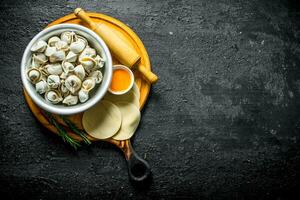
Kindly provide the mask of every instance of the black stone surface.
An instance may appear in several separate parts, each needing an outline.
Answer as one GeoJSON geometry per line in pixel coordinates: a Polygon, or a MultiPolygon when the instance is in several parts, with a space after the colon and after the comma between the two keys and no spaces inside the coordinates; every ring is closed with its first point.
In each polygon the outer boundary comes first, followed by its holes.
{"type": "Polygon", "coordinates": [[[58,0],[52,1],[1,1],[0,12],[0,107],[1,111],[0,124],[0,188],[1,196],[7,195],[6,199],[198,199],[292,199],[293,194],[299,196],[300,160],[300,45],[300,7],[298,1],[278,0],[271,1],[263,0],[240,1],[236,0],[146,1],[73,1],[58,0]],[[20,62],[24,49],[33,36],[43,29],[48,23],[71,12],[79,6],[89,11],[99,12],[118,18],[133,28],[143,41],[149,53],[153,68],[160,78],[159,82],[152,88],[149,100],[143,111],[142,121],[134,139],[134,146],[137,152],[151,164],[153,175],[153,183],[147,188],[142,190],[132,186],[128,179],[126,163],[120,151],[111,145],[99,142],[75,151],[40,125],[30,112],[24,100],[20,75],[20,62]]]}

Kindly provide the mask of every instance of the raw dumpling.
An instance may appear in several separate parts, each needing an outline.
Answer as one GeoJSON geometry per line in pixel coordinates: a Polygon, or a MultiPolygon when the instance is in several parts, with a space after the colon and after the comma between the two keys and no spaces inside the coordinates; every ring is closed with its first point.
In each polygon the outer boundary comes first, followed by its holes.
{"type": "Polygon", "coordinates": [[[78,96],[75,96],[70,94],[69,96],[68,94],[67,98],[66,96],[62,102],[63,104],[70,105],[76,105],[78,101],[78,96]]]}
{"type": "Polygon", "coordinates": [[[95,78],[94,79],[96,83],[100,83],[102,80],[103,76],[100,70],[98,70],[91,72],[89,75],[89,77],[95,78]]]}
{"type": "Polygon", "coordinates": [[[46,81],[44,80],[39,81],[38,83],[36,83],[35,87],[37,92],[40,94],[42,94],[46,92],[49,88],[49,87],[46,81]]]}
{"type": "Polygon", "coordinates": [[[65,85],[70,92],[73,93],[74,93],[80,89],[81,87],[82,82],[81,81],[78,77],[74,75],[70,75],[70,77],[69,75],[65,81],[65,85]]]}
{"type": "Polygon", "coordinates": [[[48,101],[54,104],[56,104],[62,101],[63,99],[60,93],[56,90],[50,90],[46,92],[45,97],[46,101],[48,101]]]}
{"type": "Polygon", "coordinates": [[[41,79],[42,75],[42,73],[39,69],[35,68],[29,68],[27,72],[27,76],[30,81],[35,84],[41,79]]]}
{"type": "Polygon", "coordinates": [[[88,91],[87,91],[83,89],[81,89],[78,93],[79,101],[82,103],[86,102],[88,100],[89,96],[88,91]]]}
{"type": "Polygon", "coordinates": [[[77,58],[77,54],[76,54],[71,51],[69,51],[65,59],[65,61],[70,62],[76,62],[77,58]]]}
{"type": "Polygon", "coordinates": [[[36,52],[44,52],[47,46],[47,43],[45,41],[41,40],[40,40],[34,44],[31,48],[31,51],[36,52]]]}
{"type": "Polygon", "coordinates": [[[60,41],[60,38],[56,36],[51,37],[48,41],[48,45],[52,47],[56,45],[55,44],[59,41],[60,41]]]}
{"type": "Polygon", "coordinates": [[[48,74],[59,75],[63,72],[62,67],[59,63],[54,63],[56,64],[47,64],[45,67],[46,70],[48,74]]]}
{"type": "Polygon", "coordinates": [[[45,51],[45,55],[49,57],[53,55],[56,51],[56,47],[47,46],[46,50],[45,51]]]}
{"type": "Polygon", "coordinates": [[[47,82],[50,88],[58,88],[58,87],[60,84],[60,77],[57,75],[49,75],[47,79],[47,82]]]}

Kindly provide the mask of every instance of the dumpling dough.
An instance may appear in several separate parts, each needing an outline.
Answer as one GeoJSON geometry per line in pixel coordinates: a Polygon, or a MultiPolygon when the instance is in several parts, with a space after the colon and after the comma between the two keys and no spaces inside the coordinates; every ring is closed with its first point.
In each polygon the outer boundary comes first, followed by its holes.
{"type": "Polygon", "coordinates": [[[139,109],[139,98],[134,94],[135,93],[131,90],[126,93],[122,95],[115,95],[108,92],[107,93],[104,97],[104,99],[105,99],[112,102],[113,103],[121,102],[125,102],[132,103],[139,109]]]}
{"type": "Polygon", "coordinates": [[[141,116],[140,113],[139,109],[134,105],[132,103],[122,102],[117,102],[116,104],[121,112],[122,116],[122,122],[121,126],[119,130],[113,137],[113,139],[118,140],[126,140],[131,138],[135,132],[139,124],[141,116]]]}
{"type": "Polygon", "coordinates": [[[102,100],[90,109],[83,113],[82,122],[85,131],[90,135],[95,138],[100,139],[106,139],[111,137],[117,133],[121,126],[122,118],[121,112],[120,111],[118,107],[112,103],[108,101],[102,100]]]}
{"type": "Polygon", "coordinates": [[[132,89],[131,89],[133,92],[138,98],[139,100],[140,98],[140,91],[136,83],[134,82],[132,89]]]}

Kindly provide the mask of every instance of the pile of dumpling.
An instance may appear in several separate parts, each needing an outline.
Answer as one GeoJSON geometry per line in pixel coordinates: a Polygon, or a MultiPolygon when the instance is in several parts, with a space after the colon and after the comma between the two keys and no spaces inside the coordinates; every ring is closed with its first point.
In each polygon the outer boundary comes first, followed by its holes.
{"type": "Polygon", "coordinates": [[[47,101],[53,104],[75,105],[79,102],[84,103],[89,99],[89,95],[96,85],[102,82],[102,75],[101,68],[105,65],[105,60],[99,55],[95,49],[90,47],[86,38],[71,31],[61,33],[60,37],[56,36],[49,38],[47,42],[42,40],[37,41],[31,48],[32,54],[30,65],[28,68],[27,73],[28,78],[35,86],[36,92],[44,96],[47,101]]]}

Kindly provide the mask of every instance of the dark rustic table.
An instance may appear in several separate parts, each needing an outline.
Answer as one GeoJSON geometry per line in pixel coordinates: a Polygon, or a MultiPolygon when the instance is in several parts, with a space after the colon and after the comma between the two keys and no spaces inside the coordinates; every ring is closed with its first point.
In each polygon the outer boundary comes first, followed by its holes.
{"type": "Polygon", "coordinates": [[[0,7],[0,108],[1,112],[0,119],[0,188],[1,196],[7,195],[6,199],[78,199],[197,199],[201,198],[216,199],[288,199],[299,193],[300,161],[300,8],[296,1],[280,0],[270,1],[264,0],[240,1],[236,0],[208,1],[193,0],[189,1],[67,1],[63,0],[47,1],[2,1],[0,7]],[[48,23],[70,13],[79,6],[89,11],[103,13],[117,18],[129,25],[142,39],[149,53],[153,68],[160,78],[159,82],[152,88],[150,97],[143,111],[141,124],[133,140],[136,151],[151,164],[153,175],[153,182],[148,188],[140,189],[131,185],[128,179],[126,163],[121,152],[112,145],[100,142],[75,151],[67,145],[57,136],[50,133],[38,123],[28,108],[23,97],[20,75],[20,62],[24,49],[33,36],[43,29],[48,23]]]}

